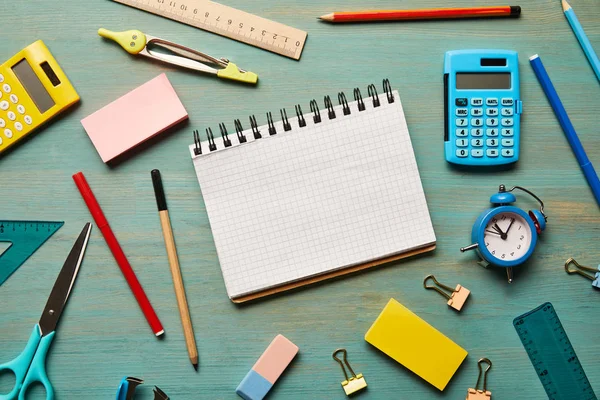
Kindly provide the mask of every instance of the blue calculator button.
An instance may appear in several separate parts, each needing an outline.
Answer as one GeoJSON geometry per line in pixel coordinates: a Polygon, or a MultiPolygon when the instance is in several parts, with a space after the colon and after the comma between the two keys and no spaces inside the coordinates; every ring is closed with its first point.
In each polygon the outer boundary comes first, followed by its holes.
{"type": "Polygon", "coordinates": [[[474,137],[481,137],[483,134],[483,129],[479,128],[474,128],[476,129],[471,129],[471,135],[474,137]]]}
{"type": "Polygon", "coordinates": [[[513,116],[513,108],[502,108],[501,115],[504,116],[513,116]]]}
{"type": "Polygon", "coordinates": [[[482,157],[483,155],[483,150],[481,149],[472,149],[471,152],[471,156],[474,157],[482,157]]]}
{"type": "Polygon", "coordinates": [[[483,145],[483,139],[471,139],[471,146],[474,147],[482,147],[483,145]]]}
{"type": "Polygon", "coordinates": [[[486,111],[486,115],[489,116],[497,116],[498,114],[498,109],[496,108],[488,108],[486,111]]]}
{"type": "Polygon", "coordinates": [[[498,139],[487,139],[486,141],[486,145],[489,147],[494,147],[498,146],[498,139]]]}
{"type": "Polygon", "coordinates": [[[459,147],[467,147],[468,145],[468,140],[466,139],[457,139],[456,142],[456,146],[459,147]]]}
{"type": "Polygon", "coordinates": [[[468,129],[464,128],[460,129],[461,128],[457,129],[456,130],[455,132],[457,137],[463,137],[468,135],[468,129]]]}
{"type": "Polygon", "coordinates": [[[486,135],[491,137],[495,137],[498,136],[498,129],[492,128],[486,130],[486,135]]]}
{"type": "Polygon", "coordinates": [[[481,98],[472,98],[471,101],[471,105],[474,106],[482,106],[483,104],[483,99],[481,98]]]}
{"type": "Polygon", "coordinates": [[[462,158],[463,158],[468,156],[468,150],[466,149],[457,149],[456,152],[456,156],[462,158]]]}
{"type": "Polygon", "coordinates": [[[514,156],[514,150],[512,149],[502,149],[502,156],[506,157],[510,157],[514,156]]]}
{"type": "Polygon", "coordinates": [[[513,106],[514,104],[514,100],[511,98],[502,98],[501,101],[502,106],[513,106]]]}
{"type": "Polygon", "coordinates": [[[487,98],[486,101],[486,105],[489,106],[498,106],[498,99],[496,98],[487,98]]]}
{"type": "Polygon", "coordinates": [[[512,137],[514,133],[512,128],[504,128],[500,130],[502,131],[501,132],[502,136],[507,137],[512,137]]]}
{"type": "Polygon", "coordinates": [[[468,114],[468,109],[466,108],[457,108],[456,111],[456,116],[460,116],[459,117],[463,116],[467,116],[468,114]]]}
{"type": "Polygon", "coordinates": [[[457,118],[456,121],[456,126],[461,127],[467,126],[468,124],[468,119],[466,118],[457,118]]]}
{"type": "Polygon", "coordinates": [[[498,150],[496,149],[489,149],[486,151],[486,155],[489,157],[497,157],[498,155],[498,150]]]}
{"type": "Polygon", "coordinates": [[[502,124],[502,126],[513,126],[514,122],[512,118],[503,118],[501,122],[502,124]]]}
{"type": "Polygon", "coordinates": [[[473,118],[471,122],[471,125],[474,126],[482,126],[483,124],[483,119],[479,118],[473,118]]]}
{"type": "Polygon", "coordinates": [[[479,116],[483,115],[483,111],[482,108],[472,108],[471,111],[471,115],[474,116],[479,116]]]}
{"type": "Polygon", "coordinates": [[[464,107],[468,106],[468,99],[466,98],[456,98],[455,103],[457,107],[464,107]]]}
{"type": "Polygon", "coordinates": [[[492,127],[494,127],[498,125],[498,119],[496,118],[490,118],[486,119],[486,125],[492,127]]]}
{"type": "Polygon", "coordinates": [[[512,139],[502,139],[501,142],[502,146],[511,147],[514,145],[514,140],[512,139]]]}

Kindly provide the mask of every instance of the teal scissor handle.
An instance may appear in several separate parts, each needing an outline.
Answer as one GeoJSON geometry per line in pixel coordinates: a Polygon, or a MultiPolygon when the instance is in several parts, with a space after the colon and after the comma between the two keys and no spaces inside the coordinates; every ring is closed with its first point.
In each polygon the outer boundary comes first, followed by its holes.
{"type": "Polygon", "coordinates": [[[26,393],[30,386],[35,383],[39,383],[44,386],[47,400],[54,400],[54,394],[53,388],[47,376],[45,364],[47,354],[55,334],[54,331],[42,338],[39,325],[35,324],[34,328],[23,352],[13,360],[0,366],[0,372],[9,371],[15,375],[15,385],[12,391],[7,394],[0,394],[0,400],[25,400],[26,393]]]}

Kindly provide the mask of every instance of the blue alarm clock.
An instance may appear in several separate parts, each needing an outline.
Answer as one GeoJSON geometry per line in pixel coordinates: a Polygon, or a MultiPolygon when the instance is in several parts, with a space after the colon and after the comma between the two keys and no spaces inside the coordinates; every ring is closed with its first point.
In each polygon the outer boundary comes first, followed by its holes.
{"type": "Polygon", "coordinates": [[[520,84],[517,52],[507,50],[456,50],[445,53],[444,70],[444,138],[445,158],[449,163],[476,166],[488,166],[515,163],[519,157],[520,125],[520,115],[522,111],[522,103],[520,97],[520,84]]]}
{"type": "Polygon", "coordinates": [[[472,228],[472,244],[466,247],[461,248],[460,251],[476,250],[481,259],[480,264],[485,267],[489,265],[506,269],[509,284],[513,278],[512,268],[521,265],[530,257],[536,246],[538,237],[545,228],[547,217],[544,212],[544,205],[541,199],[529,190],[519,186],[515,186],[508,190],[501,184],[498,192],[491,196],[490,202],[494,205],[479,215],[472,228]],[[540,209],[526,212],[522,209],[512,205],[516,200],[516,196],[511,192],[515,190],[520,190],[534,197],[540,204],[540,209]]]}

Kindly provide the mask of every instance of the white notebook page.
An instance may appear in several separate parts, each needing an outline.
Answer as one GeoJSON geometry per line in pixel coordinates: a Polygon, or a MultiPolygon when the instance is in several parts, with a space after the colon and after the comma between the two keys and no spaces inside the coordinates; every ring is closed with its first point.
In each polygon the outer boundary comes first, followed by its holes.
{"type": "Polygon", "coordinates": [[[285,133],[281,122],[276,123],[277,134],[270,137],[266,125],[259,128],[262,138],[254,140],[251,130],[243,131],[249,143],[238,144],[236,134],[228,134],[234,146],[225,148],[221,137],[215,139],[219,150],[208,153],[208,142],[202,142],[203,155],[192,156],[209,218],[219,260],[229,297],[234,298],[316,275],[401,253],[435,243],[435,236],[398,93],[394,91],[395,102],[389,104],[385,95],[380,95],[381,106],[374,108],[370,98],[365,98],[366,111],[359,112],[356,102],[349,103],[351,115],[343,115],[341,106],[335,107],[336,119],[329,120],[326,109],[321,109],[322,122],[315,124],[312,119],[313,114],[305,111],[306,127],[299,128],[296,117],[288,119],[293,129],[285,133]]]}

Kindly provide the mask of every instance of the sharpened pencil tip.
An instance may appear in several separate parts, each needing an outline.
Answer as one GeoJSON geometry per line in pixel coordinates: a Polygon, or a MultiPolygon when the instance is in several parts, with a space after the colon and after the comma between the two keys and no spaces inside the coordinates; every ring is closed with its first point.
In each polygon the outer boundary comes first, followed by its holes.
{"type": "Polygon", "coordinates": [[[197,372],[198,370],[198,364],[196,363],[197,364],[192,364],[195,371],[197,372]]]}
{"type": "Polygon", "coordinates": [[[563,11],[567,11],[567,10],[571,9],[571,7],[569,3],[565,0],[562,0],[562,3],[563,11]]]}

